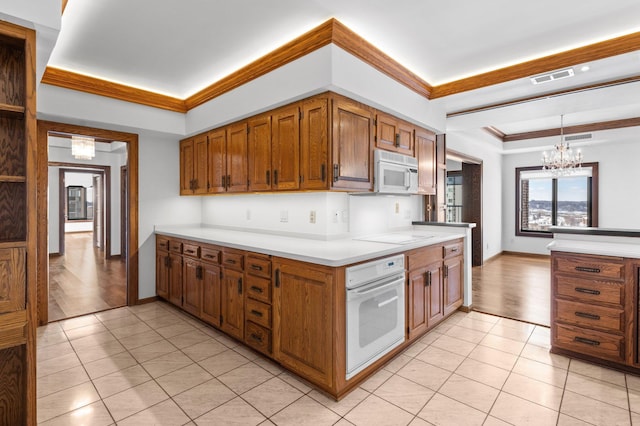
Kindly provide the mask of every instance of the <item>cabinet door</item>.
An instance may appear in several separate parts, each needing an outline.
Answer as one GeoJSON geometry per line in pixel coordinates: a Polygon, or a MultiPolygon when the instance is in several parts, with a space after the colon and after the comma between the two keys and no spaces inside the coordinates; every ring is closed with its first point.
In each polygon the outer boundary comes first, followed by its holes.
{"type": "Polygon", "coordinates": [[[427,327],[430,329],[438,323],[444,318],[443,279],[442,268],[442,262],[438,261],[427,266],[427,287],[426,291],[427,317],[427,327]]]}
{"type": "Polygon", "coordinates": [[[169,299],[169,258],[168,253],[164,252],[156,252],[156,294],[160,297],[165,299],[169,299]]]}
{"type": "Polygon", "coordinates": [[[444,261],[444,314],[447,315],[455,310],[462,305],[463,299],[463,256],[458,256],[444,261]]]}
{"type": "Polygon", "coordinates": [[[397,131],[398,133],[396,144],[396,152],[413,157],[415,153],[414,150],[414,128],[411,124],[401,121],[400,120],[397,131]]]}
{"type": "Polygon", "coordinates": [[[396,150],[396,145],[398,136],[398,120],[391,116],[379,112],[376,116],[376,133],[375,144],[376,148],[394,151],[396,150]]]}
{"type": "Polygon", "coordinates": [[[418,164],[418,193],[428,195],[436,195],[436,160],[435,155],[436,151],[435,134],[422,130],[416,130],[415,137],[415,145],[418,164]]]}
{"type": "Polygon", "coordinates": [[[271,168],[272,149],[271,140],[271,116],[262,116],[257,118],[250,120],[248,124],[248,165],[249,191],[267,191],[271,189],[274,179],[271,168]]]}
{"type": "Polygon", "coordinates": [[[328,270],[317,268],[305,263],[281,260],[274,262],[275,282],[273,306],[274,322],[274,356],[277,361],[303,377],[330,387],[332,383],[333,325],[333,276],[328,270]]]}
{"type": "Polygon", "coordinates": [[[4,248],[0,250],[0,313],[3,314],[25,310],[26,306],[25,286],[26,276],[26,250],[23,248],[4,248]]]}
{"type": "Polygon", "coordinates": [[[244,339],[244,318],[243,281],[243,273],[225,268],[223,271],[223,276],[221,288],[221,312],[222,316],[221,329],[231,335],[239,339],[244,339]]]}
{"type": "Polygon", "coordinates": [[[189,195],[193,194],[194,176],[194,151],[195,147],[193,137],[180,142],[180,195],[189,195]]]}
{"type": "Polygon", "coordinates": [[[272,188],[279,190],[294,190],[299,188],[300,184],[300,133],[299,129],[300,119],[300,112],[298,106],[288,108],[281,110],[272,116],[272,137],[271,141],[272,153],[272,188]]]}
{"type": "Polygon", "coordinates": [[[332,188],[343,189],[373,190],[373,153],[372,149],[373,133],[373,114],[372,110],[364,106],[341,99],[333,99],[333,140],[333,168],[332,172],[333,180],[332,188]]]}
{"type": "Polygon", "coordinates": [[[215,326],[220,326],[221,306],[221,290],[220,267],[216,265],[206,263],[202,263],[202,309],[201,318],[205,321],[215,326]]]}
{"type": "Polygon", "coordinates": [[[183,309],[188,312],[198,317],[201,315],[202,294],[202,283],[200,278],[201,268],[199,261],[185,257],[183,261],[183,309]]]}
{"type": "Polygon", "coordinates": [[[208,190],[208,175],[207,171],[208,165],[208,141],[206,133],[195,137],[194,138],[193,180],[194,178],[193,191],[194,194],[206,194],[208,190]]]}
{"type": "Polygon", "coordinates": [[[171,254],[169,257],[169,301],[174,304],[178,306],[182,306],[182,288],[182,256],[171,254]]]}
{"type": "Polygon", "coordinates": [[[420,268],[409,271],[407,303],[407,323],[408,339],[411,340],[419,336],[425,332],[427,328],[427,319],[428,313],[427,298],[428,272],[427,268],[420,268]]]}
{"type": "Polygon", "coordinates": [[[248,152],[247,143],[248,128],[246,123],[243,123],[231,126],[227,129],[227,154],[226,158],[227,182],[226,188],[227,192],[246,192],[248,188],[248,183],[247,162],[248,158],[247,153],[248,152]]]}
{"type": "Polygon", "coordinates": [[[227,173],[226,164],[226,129],[221,129],[209,132],[208,137],[209,144],[208,151],[208,173],[209,193],[216,193],[225,192],[226,188],[226,177],[227,173]]]}
{"type": "Polygon", "coordinates": [[[329,127],[328,122],[328,112],[327,99],[316,99],[302,104],[301,136],[301,162],[300,160],[302,181],[300,187],[302,189],[328,189],[329,174],[328,165],[329,161],[328,156],[328,131],[329,127]]]}

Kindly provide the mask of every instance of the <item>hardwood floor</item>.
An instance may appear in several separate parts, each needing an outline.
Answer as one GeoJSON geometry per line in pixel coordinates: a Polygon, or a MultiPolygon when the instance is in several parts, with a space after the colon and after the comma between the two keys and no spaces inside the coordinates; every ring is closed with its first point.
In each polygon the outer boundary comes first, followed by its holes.
{"type": "Polygon", "coordinates": [[[50,258],[49,275],[49,322],[109,309],[126,305],[126,265],[117,258],[109,260],[103,259],[99,250],[93,247],[92,238],[92,232],[67,234],[65,238],[66,252],[64,256],[55,256],[50,258]]]}
{"type": "Polygon", "coordinates": [[[549,257],[530,255],[505,253],[472,270],[473,304],[474,310],[541,325],[549,326],[550,320],[550,262],[549,257]]]}

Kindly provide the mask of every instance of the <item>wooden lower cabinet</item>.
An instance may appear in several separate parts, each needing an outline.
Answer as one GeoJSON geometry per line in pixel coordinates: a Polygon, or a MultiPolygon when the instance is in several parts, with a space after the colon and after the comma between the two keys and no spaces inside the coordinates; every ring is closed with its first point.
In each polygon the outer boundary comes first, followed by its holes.
{"type": "Polygon", "coordinates": [[[164,299],[169,299],[169,256],[167,252],[157,251],[156,254],[156,294],[164,299]]]}
{"type": "Polygon", "coordinates": [[[201,315],[202,301],[202,267],[199,260],[185,257],[183,259],[183,301],[182,308],[196,317],[201,315]]]}
{"type": "Polygon", "coordinates": [[[448,315],[457,310],[463,304],[463,268],[463,256],[457,256],[450,259],[444,260],[443,279],[444,315],[448,315]]]}
{"type": "Polygon", "coordinates": [[[205,322],[218,327],[220,326],[221,310],[221,268],[216,264],[202,262],[202,304],[201,317],[205,322]]]}
{"type": "Polygon", "coordinates": [[[334,339],[333,311],[334,307],[334,269],[280,258],[273,260],[273,266],[275,273],[275,281],[273,297],[274,321],[274,358],[283,365],[325,388],[332,388],[334,373],[333,367],[334,339]]]}
{"type": "Polygon", "coordinates": [[[168,277],[169,299],[170,302],[178,306],[182,307],[183,299],[183,288],[182,279],[183,275],[182,264],[182,256],[172,253],[168,255],[169,271],[168,277]]]}
{"type": "Polygon", "coordinates": [[[221,284],[221,329],[232,336],[242,340],[244,337],[244,311],[243,284],[244,273],[233,269],[223,268],[221,284]]]}

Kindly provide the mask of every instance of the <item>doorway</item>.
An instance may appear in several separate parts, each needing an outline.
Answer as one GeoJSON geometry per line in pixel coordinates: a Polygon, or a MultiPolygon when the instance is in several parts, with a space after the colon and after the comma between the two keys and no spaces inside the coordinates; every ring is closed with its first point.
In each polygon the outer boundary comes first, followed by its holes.
{"type": "MultiPolygon", "coordinates": [[[[138,136],[134,134],[45,121],[38,121],[38,181],[37,202],[39,206],[48,206],[48,196],[54,187],[59,190],[59,171],[50,172],[49,161],[59,168],[73,168],[76,173],[79,166],[90,166],[86,171],[92,182],[68,190],[69,185],[65,185],[64,193],[55,197],[67,212],[67,224],[70,194],[74,213],[85,219],[74,223],[77,227],[82,221],[87,228],[91,223],[91,232],[68,233],[71,238],[65,238],[61,255],[59,210],[55,209],[55,214],[45,207],[38,208],[38,253],[38,283],[37,288],[38,310],[38,324],[43,325],[57,319],[55,311],[50,312],[49,297],[51,292],[62,291],[50,279],[50,266],[56,266],[55,261],[74,253],[79,254],[79,261],[65,261],[65,284],[75,282],[70,270],[76,267],[82,271],[76,274],[89,274],[75,280],[85,283],[91,280],[97,282],[94,289],[84,291],[102,295],[104,305],[93,305],[91,312],[138,303],[138,260],[137,256],[138,238],[138,208],[137,204],[138,190],[138,136]],[[96,164],[92,161],[73,159],[65,162],[50,152],[49,139],[56,139],[59,144],[68,144],[73,135],[88,137],[105,146],[95,152],[96,159],[105,152],[119,155],[123,160],[96,164]],[[107,296],[104,286],[113,281],[115,275],[121,276],[124,283],[116,297],[107,296]],[[127,171],[127,179],[120,185],[120,169],[123,165],[127,171]],[[51,258],[45,254],[50,252],[50,245],[55,245],[51,258]],[[111,166],[117,167],[118,172],[110,173],[111,166]],[[109,198],[112,202],[109,209],[105,203],[109,198]],[[118,185],[112,185],[111,181],[117,179],[118,185]],[[51,228],[50,221],[59,222],[51,228]],[[126,241],[120,241],[124,234],[126,241]],[[89,220],[90,212],[93,218],[89,220]]],[[[70,294],[77,294],[76,290],[69,290],[70,294]]]]}
{"type": "Polygon", "coordinates": [[[477,159],[451,150],[447,150],[446,181],[446,222],[462,222],[475,223],[476,227],[472,229],[471,235],[472,259],[472,266],[479,266],[483,264],[482,223],[482,160],[477,159]]]}

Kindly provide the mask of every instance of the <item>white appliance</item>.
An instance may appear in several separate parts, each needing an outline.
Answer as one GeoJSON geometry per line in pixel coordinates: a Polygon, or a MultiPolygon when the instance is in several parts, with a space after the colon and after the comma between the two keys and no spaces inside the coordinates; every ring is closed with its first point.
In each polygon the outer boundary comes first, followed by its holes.
{"type": "Polygon", "coordinates": [[[377,149],[374,152],[374,193],[404,194],[416,194],[418,190],[418,163],[416,158],[405,155],[377,149]]]}
{"type": "Polygon", "coordinates": [[[347,350],[346,379],[349,379],[397,346],[405,341],[405,277],[404,254],[357,265],[346,269],[346,346],[347,350]]]}

